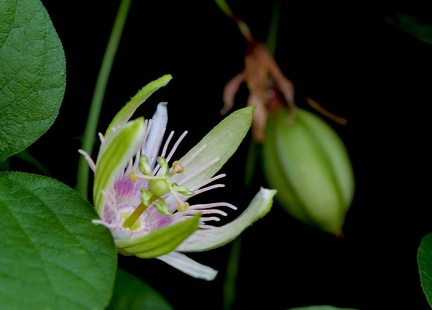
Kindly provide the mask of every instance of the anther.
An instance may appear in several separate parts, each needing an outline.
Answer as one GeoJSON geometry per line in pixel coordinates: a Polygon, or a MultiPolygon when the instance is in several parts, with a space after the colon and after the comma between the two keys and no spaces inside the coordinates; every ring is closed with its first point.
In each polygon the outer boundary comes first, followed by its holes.
{"type": "Polygon", "coordinates": [[[184,202],[181,204],[177,205],[176,209],[178,210],[176,211],[182,212],[186,211],[189,207],[190,206],[188,202],[184,202]]]}
{"type": "Polygon", "coordinates": [[[137,172],[135,170],[131,170],[129,174],[129,177],[131,181],[135,183],[136,182],[139,180],[137,172]]]}
{"type": "Polygon", "coordinates": [[[184,166],[178,161],[174,161],[172,165],[172,170],[171,168],[170,176],[173,176],[175,174],[180,174],[184,172],[184,166]]]}

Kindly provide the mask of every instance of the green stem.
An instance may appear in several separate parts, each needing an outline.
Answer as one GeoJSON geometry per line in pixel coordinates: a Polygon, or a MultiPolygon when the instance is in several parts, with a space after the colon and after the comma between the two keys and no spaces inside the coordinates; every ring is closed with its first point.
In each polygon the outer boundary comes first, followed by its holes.
{"type": "Polygon", "coordinates": [[[272,15],[271,22],[269,29],[269,33],[268,33],[266,45],[269,51],[273,56],[275,55],[276,47],[277,35],[279,22],[280,8],[280,0],[277,0],[274,6],[272,15]]]}
{"type": "MultiPolygon", "coordinates": [[[[130,6],[131,0],[121,0],[121,1],[108,43],[101,66],[95,87],[88,117],[85,130],[83,137],[81,149],[90,154],[91,156],[97,133],[96,135],[97,126],[106,87],[116,53],[130,6]]],[[[84,157],[80,155],[78,166],[77,180],[76,189],[84,198],[88,198],[88,189],[89,167],[84,157]]]]}
{"type": "Polygon", "coordinates": [[[231,309],[236,297],[236,286],[239,267],[240,263],[241,245],[241,236],[238,236],[232,243],[229,257],[227,265],[226,275],[225,280],[223,286],[223,309],[227,310],[231,309]]]}
{"type": "Polygon", "coordinates": [[[225,0],[215,0],[215,2],[223,12],[233,20],[237,25],[241,33],[244,37],[247,42],[253,42],[255,41],[247,24],[233,13],[225,0]]]}

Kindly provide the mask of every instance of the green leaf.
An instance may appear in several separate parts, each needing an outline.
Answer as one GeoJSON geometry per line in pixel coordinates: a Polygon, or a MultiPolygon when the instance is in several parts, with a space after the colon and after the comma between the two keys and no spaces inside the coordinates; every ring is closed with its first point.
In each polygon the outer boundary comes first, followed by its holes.
{"type": "Polygon", "coordinates": [[[422,41],[428,44],[432,44],[432,24],[421,19],[413,15],[404,13],[396,13],[392,15],[385,16],[386,21],[422,41]]]}
{"type": "Polygon", "coordinates": [[[105,309],[111,299],[116,270],[117,256],[112,237],[108,229],[101,225],[94,225],[91,220],[97,218],[92,206],[72,189],[61,183],[48,177],[24,173],[6,172],[0,174],[0,249],[0,294],[1,308],[12,310],[17,309],[105,309]]]}
{"type": "Polygon", "coordinates": [[[120,254],[130,255],[134,255],[141,258],[155,258],[169,253],[173,251],[186,239],[198,229],[200,217],[200,214],[197,214],[188,219],[153,231],[143,236],[126,240],[120,240],[116,241],[116,245],[120,254]]]}
{"type": "Polygon", "coordinates": [[[429,304],[432,308],[432,233],[430,233],[424,236],[418,249],[417,258],[420,276],[421,285],[424,293],[429,304]]]}
{"type": "Polygon", "coordinates": [[[111,133],[113,128],[119,127],[124,125],[128,121],[139,106],[146,100],[157,90],[162,87],[167,85],[170,80],[173,79],[171,75],[167,74],[151,82],[145,86],[117,113],[110,124],[105,134],[106,139],[111,133]]]}
{"type": "Polygon", "coordinates": [[[23,150],[44,134],[53,123],[58,113],[65,89],[65,55],[60,41],[49,17],[40,0],[1,0],[0,5],[0,123],[0,162],[12,155],[23,150]]]}
{"type": "Polygon", "coordinates": [[[170,310],[174,309],[162,295],[153,288],[128,272],[118,267],[117,274],[112,301],[111,304],[111,309],[118,310],[122,309],[163,310],[170,310]]]}
{"type": "Polygon", "coordinates": [[[248,106],[232,113],[224,119],[215,127],[194,147],[184,156],[179,161],[182,163],[187,162],[190,158],[194,157],[192,161],[186,165],[183,173],[174,175],[171,179],[172,182],[183,185],[183,187],[190,188],[207,180],[217,173],[237,149],[250,129],[253,113],[255,106],[248,106]],[[196,174],[196,171],[198,171],[217,158],[219,160],[200,173],[196,174]],[[204,149],[195,157],[197,151],[204,147],[204,149]],[[197,174],[190,178],[188,177],[197,174]]]}

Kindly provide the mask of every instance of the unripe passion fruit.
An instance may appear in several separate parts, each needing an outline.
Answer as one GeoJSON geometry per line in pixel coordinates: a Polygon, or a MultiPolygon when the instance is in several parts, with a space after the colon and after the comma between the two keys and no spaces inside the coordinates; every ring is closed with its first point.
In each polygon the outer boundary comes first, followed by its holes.
{"type": "Polygon", "coordinates": [[[352,166],[345,145],[335,131],[324,121],[318,116],[300,108],[296,108],[296,117],[292,123],[288,124],[289,109],[281,107],[271,113],[267,122],[265,139],[263,147],[264,172],[269,185],[277,190],[276,200],[294,217],[303,222],[338,236],[342,236],[342,228],[354,194],[354,179],[352,166]]]}

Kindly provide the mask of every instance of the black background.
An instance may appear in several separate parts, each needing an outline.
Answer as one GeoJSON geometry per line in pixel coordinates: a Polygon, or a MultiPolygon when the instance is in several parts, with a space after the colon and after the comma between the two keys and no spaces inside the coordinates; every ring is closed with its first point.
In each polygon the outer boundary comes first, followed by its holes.
{"type": "MultiPolygon", "coordinates": [[[[333,112],[348,119],[346,127],[328,121],[345,142],[353,164],[356,181],[356,192],[344,226],[345,238],[339,239],[293,220],[276,202],[270,213],[243,233],[235,309],[285,309],[293,307],[324,304],[361,309],[429,309],[420,286],[416,255],[422,237],[432,230],[432,220],[428,215],[430,186],[429,115],[432,60],[431,46],[388,24],[381,15],[399,11],[423,13],[422,3],[386,2],[343,2],[281,1],[279,33],[275,57],[283,72],[295,84],[297,104],[306,109],[302,99],[307,94],[333,112]]],[[[235,24],[211,1],[133,1],[110,77],[100,118],[99,130],[103,132],[114,114],[146,83],[168,73],[173,75],[173,81],[153,95],[138,112],[150,118],[158,101],[169,101],[169,128],[179,133],[188,130],[189,134],[182,146],[186,151],[221,120],[222,93],[225,82],[242,70],[246,45],[235,24]]],[[[97,76],[119,3],[113,0],[87,2],[43,0],[64,47],[67,63],[67,87],[59,116],[48,132],[30,147],[30,151],[51,171],[53,177],[71,186],[75,186],[80,143],[97,76]]],[[[141,278],[162,293],[176,309],[222,309],[222,286],[230,245],[209,252],[197,253],[190,257],[221,271],[214,282],[192,279],[160,261],[120,257],[119,264],[141,278]]],[[[244,209],[261,184],[265,186],[265,179],[258,173],[251,189],[241,186],[248,140],[221,170],[229,175],[224,181],[227,187],[214,193],[244,209]]],[[[265,41],[274,1],[228,1],[236,14],[247,22],[257,39],[265,41]]],[[[237,97],[236,108],[243,107],[247,98],[247,89],[242,87],[237,97]]]]}

